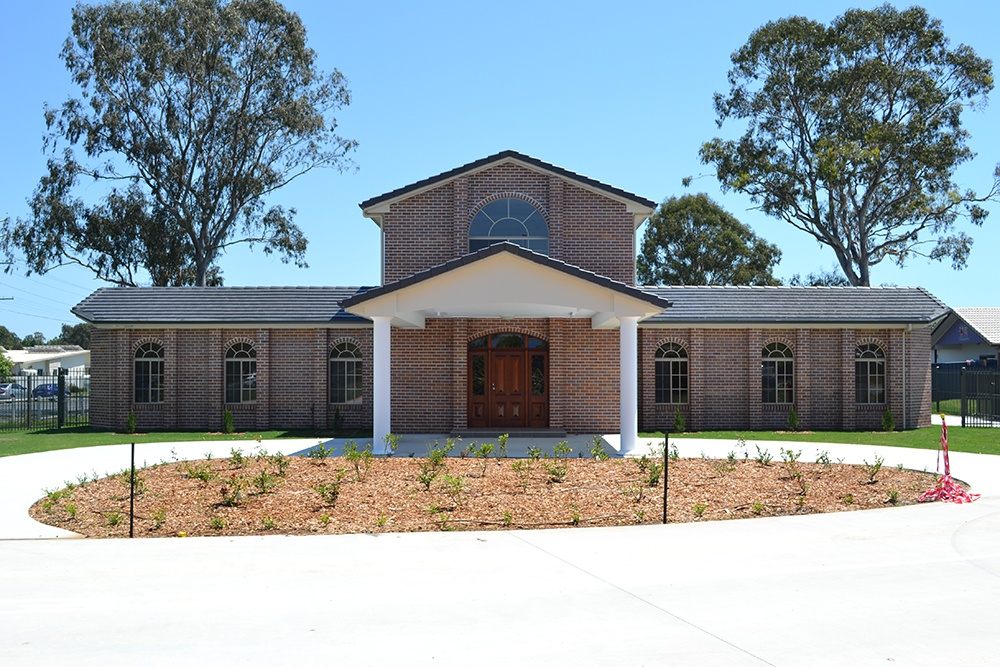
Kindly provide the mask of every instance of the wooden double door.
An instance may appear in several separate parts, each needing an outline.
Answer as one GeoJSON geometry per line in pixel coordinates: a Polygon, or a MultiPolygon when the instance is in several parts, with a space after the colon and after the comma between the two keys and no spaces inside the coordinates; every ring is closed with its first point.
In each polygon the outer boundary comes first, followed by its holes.
{"type": "Polygon", "coordinates": [[[468,427],[473,428],[549,428],[548,374],[548,349],[546,341],[520,333],[500,333],[482,337],[470,342],[468,353],[468,427]]]}

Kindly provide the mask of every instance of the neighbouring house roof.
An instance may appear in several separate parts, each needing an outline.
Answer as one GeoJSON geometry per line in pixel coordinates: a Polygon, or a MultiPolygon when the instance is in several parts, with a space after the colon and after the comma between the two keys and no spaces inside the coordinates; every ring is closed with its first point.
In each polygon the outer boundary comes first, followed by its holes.
{"type": "Polygon", "coordinates": [[[968,307],[954,309],[955,314],[964,321],[992,346],[1000,345],[1000,308],[994,307],[968,307]]]}
{"type": "Polygon", "coordinates": [[[442,173],[396,189],[364,201],[358,204],[368,217],[376,217],[372,211],[381,205],[385,206],[428,189],[439,186],[459,177],[489,168],[503,162],[517,162],[531,169],[543,171],[557,175],[582,187],[638,206],[634,213],[641,213],[640,209],[648,209],[643,215],[648,216],[656,206],[656,202],[621,189],[512,150],[506,150],[442,173]]]}
{"type": "Polygon", "coordinates": [[[344,311],[340,304],[345,298],[370,288],[358,287],[116,287],[99,289],[71,310],[76,316],[94,324],[178,325],[183,324],[336,324],[363,323],[368,321],[344,311]]]}
{"type": "Polygon", "coordinates": [[[951,312],[947,306],[923,288],[901,287],[824,287],[676,286],[672,287],[645,287],[641,289],[670,301],[672,305],[668,310],[651,318],[646,323],[669,325],[757,325],[770,324],[809,325],[813,324],[834,325],[903,325],[908,324],[923,325],[934,324],[951,312]]]}

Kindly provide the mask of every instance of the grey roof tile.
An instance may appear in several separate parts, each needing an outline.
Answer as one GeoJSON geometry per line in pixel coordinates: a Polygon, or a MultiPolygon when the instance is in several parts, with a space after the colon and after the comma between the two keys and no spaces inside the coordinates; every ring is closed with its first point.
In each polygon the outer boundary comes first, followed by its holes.
{"type": "Polygon", "coordinates": [[[341,301],[370,288],[361,287],[114,287],[99,289],[72,309],[73,313],[91,323],[177,324],[216,323],[361,323],[369,321],[342,310],[341,301]]]}
{"type": "Polygon", "coordinates": [[[924,324],[945,316],[950,309],[923,288],[899,287],[750,287],[677,286],[673,287],[641,287],[645,291],[671,301],[671,308],[646,322],[662,324],[756,324],[790,323],[809,324],[821,323],[924,324]]]}

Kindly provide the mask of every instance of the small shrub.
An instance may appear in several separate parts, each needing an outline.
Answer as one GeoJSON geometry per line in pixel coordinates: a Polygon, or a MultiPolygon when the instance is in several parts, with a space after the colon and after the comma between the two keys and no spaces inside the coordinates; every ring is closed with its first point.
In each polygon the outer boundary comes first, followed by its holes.
{"type": "Polygon", "coordinates": [[[884,462],[884,458],[876,454],[875,454],[873,463],[868,463],[866,459],[863,462],[862,467],[866,475],[868,484],[875,484],[877,474],[879,473],[884,462]]]}
{"type": "Polygon", "coordinates": [[[721,478],[723,478],[735,469],[735,466],[726,459],[724,460],[713,460],[710,464],[710,466],[715,473],[721,478]]]}
{"type": "Polygon", "coordinates": [[[759,464],[763,466],[769,465],[773,457],[770,452],[766,449],[762,451],[759,445],[755,445],[757,451],[757,455],[754,460],[759,464]]]}
{"type": "Polygon", "coordinates": [[[832,464],[829,454],[829,450],[822,450],[817,453],[816,463],[821,464],[825,467],[829,469],[832,464]]]}
{"type": "Polygon", "coordinates": [[[677,461],[680,457],[678,448],[676,444],[670,446],[669,456],[669,460],[673,461],[677,461]]]}
{"type": "Polygon", "coordinates": [[[563,440],[555,445],[553,451],[553,458],[558,459],[566,459],[573,450],[569,445],[567,441],[563,440]]]}
{"type": "Polygon", "coordinates": [[[754,514],[759,516],[763,511],[764,508],[761,502],[754,502],[751,506],[751,510],[754,514]]]}
{"type": "Polygon", "coordinates": [[[842,499],[845,504],[848,505],[852,505],[854,501],[853,495],[851,494],[845,494],[842,499]]]}
{"type": "Polygon", "coordinates": [[[325,465],[326,459],[333,454],[333,447],[326,447],[323,441],[319,442],[307,452],[306,457],[315,463],[325,465]]]}
{"type": "Polygon", "coordinates": [[[265,530],[275,530],[278,526],[277,522],[268,515],[262,519],[262,525],[265,530]]]}
{"type": "Polygon", "coordinates": [[[891,432],[895,430],[895,426],[894,417],[891,409],[887,408],[884,413],[882,419],[882,430],[886,432],[891,432]]]}
{"type": "Polygon", "coordinates": [[[340,494],[341,486],[340,480],[334,482],[317,484],[311,488],[318,493],[324,504],[331,507],[335,506],[340,494]]]}
{"type": "Polygon", "coordinates": [[[484,443],[478,446],[474,441],[469,447],[469,451],[477,458],[481,461],[481,469],[480,476],[485,477],[488,466],[488,459],[494,450],[494,443],[484,443]]]}
{"type": "Polygon", "coordinates": [[[635,512],[634,516],[635,524],[639,524],[643,523],[644,519],[644,510],[640,509],[635,512]]]}
{"type": "Polygon", "coordinates": [[[166,518],[166,508],[160,508],[153,511],[151,517],[154,523],[154,529],[159,529],[164,525],[166,518]]]}
{"type": "Polygon", "coordinates": [[[276,468],[276,473],[280,478],[285,476],[290,465],[290,460],[279,451],[269,457],[270,463],[276,468]]]}
{"type": "Polygon", "coordinates": [[[137,425],[137,421],[136,416],[134,410],[130,410],[130,411],[127,417],[126,428],[126,433],[131,434],[136,433],[137,425]]]}
{"type": "Polygon", "coordinates": [[[223,411],[222,426],[222,432],[228,434],[234,433],[235,429],[234,420],[232,411],[227,408],[223,411]]]}
{"type": "Polygon", "coordinates": [[[266,470],[262,470],[251,480],[261,495],[266,494],[273,490],[277,486],[278,482],[277,477],[266,470]]]}
{"type": "Polygon", "coordinates": [[[340,411],[339,407],[334,407],[334,413],[332,417],[332,428],[335,433],[339,433],[343,430],[344,424],[344,418],[340,411]]]}
{"type": "Polygon", "coordinates": [[[581,519],[581,515],[577,509],[572,509],[570,517],[570,523],[575,526],[579,525],[581,519]]]}
{"type": "Polygon", "coordinates": [[[356,479],[359,483],[364,481],[372,464],[374,457],[370,443],[366,445],[364,449],[359,450],[357,446],[352,440],[344,447],[343,456],[353,466],[355,473],[356,479]]]}
{"type": "Polygon", "coordinates": [[[550,464],[546,464],[545,468],[549,477],[549,481],[553,483],[561,483],[568,473],[568,469],[564,463],[552,463],[550,464]]]}
{"type": "Polygon", "coordinates": [[[697,518],[701,518],[704,514],[707,508],[707,505],[703,503],[696,503],[693,507],[693,512],[697,518]]]}
{"type": "Polygon", "coordinates": [[[385,453],[387,457],[393,456],[397,451],[401,438],[399,434],[387,433],[383,438],[385,446],[385,453]]]}
{"type": "Polygon", "coordinates": [[[602,461],[607,460],[609,456],[606,450],[603,440],[600,436],[595,435],[592,442],[592,446],[590,450],[591,455],[594,459],[602,461]]]}
{"type": "Polygon", "coordinates": [[[892,506],[896,506],[899,501],[899,492],[893,489],[888,491],[887,500],[892,506]]]}
{"type": "Polygon", "coordinates": [[[214,516],[210,518],[210,526],[215,530],[219,530],[224,529],[227,525],[227,521],[223,518],[214,516]]]}
{"type": "Polygon", "coordinates": [[[420,463],[420,471],[417,477],[418,482],[424,486],[425,490],[429,491],[430,487],[433,482],[441,472],[442,468],[435,465],[432,460],[426,459],[420,463]]]}
{"type": "Polygon", "coordinates": [[[324,513],[319,517],[320,523],[324,526],[328,526],[332,519],[331,515],[324,513]]]}
{"type": "Polygon", "coordinates": [[[507,458],[507,442],[510,434],[502,434],[498,436],[497,458],[507,458]]]}
{"type": "Polygon", "coordinates": [[[233,447],[230,453],[230,463],[233,468],[241,468],[245,466],[247,462],[245,455],[241,449],[233,447]]]}
{"type": "Polygon", "coordinates": [[[686,428],[686,420],[683,414],[677,409],[674,414],[672,432],[679,433],[683,433],[686,428]]]}
{"type": "Polygon", "coordinates": [[[249,484],[246,478],[233,473],[226,481],[224,485],[220,487],[221,503],[226,506],[237,506],[243,502],[249,484]]]}
{"type": "Polygon", "coordinates": [[[798,431],[799,427],[799,417],[796,409],[793,404],[789,410],[787,417],[787,423],[789,430],[794,431],[798,431]]]}
{"type": "Polygon", "coordinates": [[[389,523],[390,518],[387,514],[383,513],[376,519],[376,526],[380,528],[384,527],[389,523]]]}
{"type": "Polygon", "coordinates": [[[501,521],[504,526],[511,526],[513,522],[513,517],[512,513],[508,510],[504,510],[502,514],[501,521]]]}
{"type": "Polygon", "coordinates": [[[189,478],[197,479],[206,484],[217,476],[212,470],[209,462],[194,463],[188,462],[183,465],[183,471],[189,478]]]}
{"type": "Polygon", "coordinates": [[[461,506],[462,502],[461,495],[465,488],[465,479],[460,475],[453,476],[445,473],[442,478],[442,484],[444,492],[450,497],[456,506],[461,506]]]}
{"type": "Polygon", "coordinates": [[[528,485],[528,477],[530,473],[530,464],[524,460],[519,459],[512,462],[512,469],[518,476],[522,489],[526,489],[528,485]]]}
{"type": "Polygon", "coordinates": [[[109,526],[113,527],[118,525],[124,518],[124,514],[120,512],[116,511],[106,512],[104,516],[109,526]]]}
{"type": "Polygon", "coordinates": [[[533,462],[543,458],[544,454],[541,449],[536,446],[529,446],[527,449],[529,460],[533,462]]]}
{"type": "Polygon", "coordinates": [[[76,520],[78,510],[76,505],[73,503],[67,503],[64,508],[70,520],[76,520]]]}

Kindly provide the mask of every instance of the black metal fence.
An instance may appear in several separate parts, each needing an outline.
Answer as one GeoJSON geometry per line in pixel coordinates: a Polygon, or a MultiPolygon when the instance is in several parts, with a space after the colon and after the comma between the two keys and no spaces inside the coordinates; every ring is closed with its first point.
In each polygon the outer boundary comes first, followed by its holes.
{"type": "Polygon", "coordinates": [[[966,368],[960,372],[962,426],[983,427],[1000,426],[1000,372],[989,369],[966,368]]]}
{"type": "Polygon", "coordinates": [[[90,377],[88,373],[62,370],[54,375],[32,375],[10,376],[0,383],[0,431],[42,430],[89,425],[90,377]]]}
{"type": "Polygon", "coordinates": [[[932,374],[932,400],[936,412],[943,412],[961,415],[962,426],[975,427],[1000,427],[1000,369],[961,364],[935,364],[932,374]]]}

